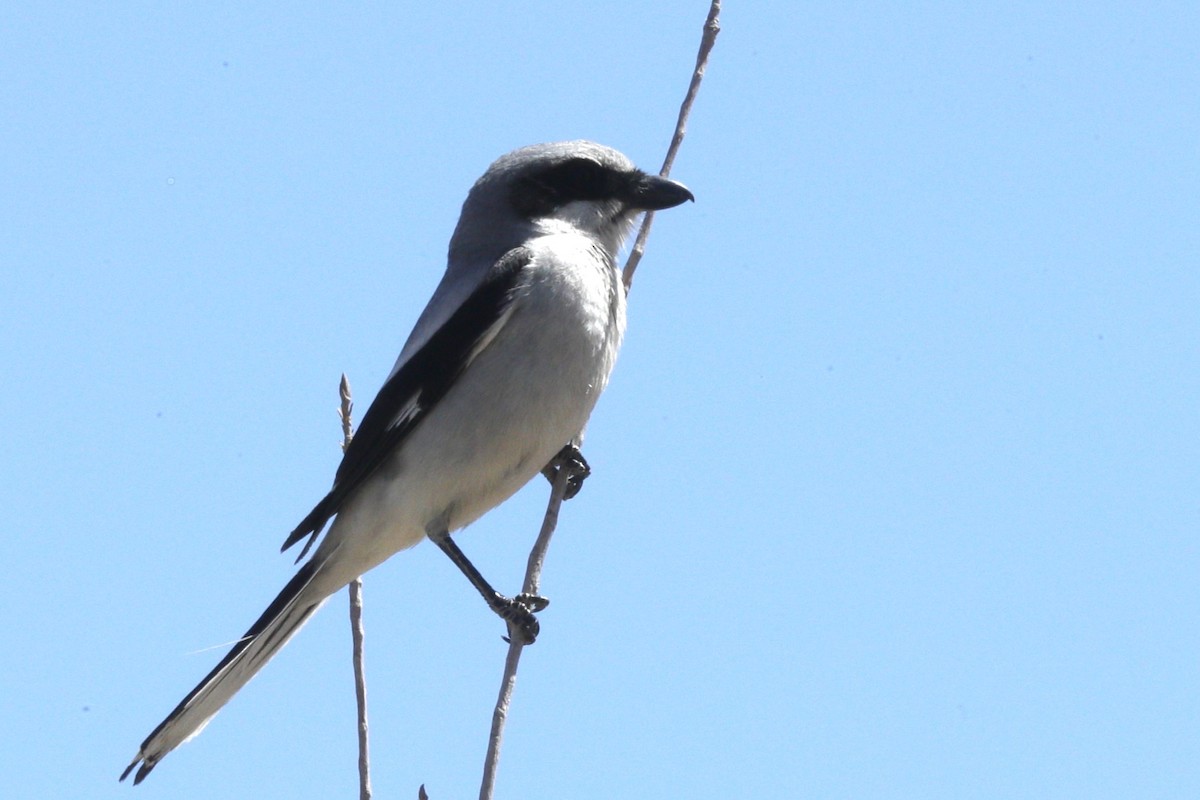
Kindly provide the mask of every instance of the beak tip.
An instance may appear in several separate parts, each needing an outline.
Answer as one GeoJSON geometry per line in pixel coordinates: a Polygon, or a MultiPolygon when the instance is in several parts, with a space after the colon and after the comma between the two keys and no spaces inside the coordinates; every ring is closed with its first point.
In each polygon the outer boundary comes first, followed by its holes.
{"type": "Polygon", "coordinates": [[[644,178],[638,188],[636,206],[646,210],[662,210],[675,207],[687,201],[695,202],[694,194],[684,184],[664,177],[651,175],[644,178]]]}

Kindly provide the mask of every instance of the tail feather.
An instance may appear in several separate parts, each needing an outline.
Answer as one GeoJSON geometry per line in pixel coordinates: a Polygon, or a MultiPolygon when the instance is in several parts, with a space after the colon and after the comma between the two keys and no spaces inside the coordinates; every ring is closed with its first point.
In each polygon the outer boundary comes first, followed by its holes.
{"type": "Polygon", "coordinates": [[[315,559],[306,563],[289,582],[263,613],[216,666],[151,733],[141,745],[137,755],[119,777],[123,782],[137,766],[134,784],[140,783],[163,757],[180,744],[198,734],[217,711],[242,688],[299,629],[324,601],[324,597],[301,599],[320,569],[315,559]]]}

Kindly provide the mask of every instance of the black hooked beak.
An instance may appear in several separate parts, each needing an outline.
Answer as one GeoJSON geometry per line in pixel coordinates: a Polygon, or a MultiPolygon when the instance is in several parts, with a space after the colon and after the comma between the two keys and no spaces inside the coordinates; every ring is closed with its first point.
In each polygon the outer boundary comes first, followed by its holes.
{"type": "Polygon", "coordinates": [[[633,182],[626,200],[628,207],[640,210],[655,211],[675,207],[686,201],[695,201],[694,194],[681,183],[657,175],[642,174],[633,182]]]}

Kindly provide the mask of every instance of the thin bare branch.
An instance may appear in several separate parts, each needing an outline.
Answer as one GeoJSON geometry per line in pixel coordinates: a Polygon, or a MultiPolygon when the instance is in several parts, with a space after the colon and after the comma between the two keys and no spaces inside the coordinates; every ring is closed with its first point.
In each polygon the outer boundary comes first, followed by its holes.
{"type": "MultiPolygon", "coordinates": [[[[499,694],[493,715],[479,800],[492,800],[503,734],[515,684],[518,665],[524,645],[515,635],[510,642],[499,694]]],[[[532,595],[538,594],[545,555],[557,524],[559,513],[571,475],[571,467],[567,461],[559,459],[556,464],[555,478],[539,535],[530,553],[522,592],[532,595]]],[[[660,175],[668,176],[685,134],[687,121],[719,30],[720,0],[712,0],[704,26],[695,68],[681,108],[673,136],[660,175]]],[[[653,212],[647,212],[621,277],[628,292],[634,273],[643,253],[653,218],[653,212]]]]}
{"type": "MultiPolygon", "coordinates": [[[[360,800],[371,800],[371,792],[369,761],[369,746],[364,658],[364,630],[362,618],[362,580],[360,576],[349,584],[349,605],[352,639],[352,656],[357,709],[357,726],[359,755],[358,762],[360,785],[360,800]]],[[[344,373],[341,377],[339,392],[341,401],[339,411],[343,434],[343,453],[349,447],[353,434],[352,414],[353,406],[350,386],[344,373]]]]}
{"type": "MultiPolygon", "coordinates": [[[[517,670],[524,644],[520,637],[512,635],[506,658],[502,681],[492,720],[480,792],[480,800],[492,800],[504,729],[516,679],[517,670]]],[[[571,476],[571,466],[559,459],[548,505],[538,537],[530,553],[522,591],[527,594],[537,595],[540,585],[540,577],[547,549],[556,527],[559,513],[571,476]]]]}
{"type": "Polygon", "coordinates": [[[349,599],[352,640],[352,653],[357,709],[357,726],[359,753],[358,760],[360,800],[371,800],[372,794],[370,778],[369,753],[369,742],[363,644],[364,640],[364,630],[362,618],[362,580],[360,576],[349,584],[349,599]]]}
{"type": "MultiPolygon", "coordinates": [[[[712,0],[704,26],[695,66],[689,86],[681,106],[672,139],[659,174],[664,177],[668,176],[686,132],[687,123],[701,82],[706,70],[709,56],[713,48],[720,29],[720,20],[721,0],[712,0]]],[[[634,244],[623,270],[622,277],[627,293],[631,286],[636,269],[644,253],[645,245],[654,217],[654,212],[650,211],[645,214],[634,244]]]]}

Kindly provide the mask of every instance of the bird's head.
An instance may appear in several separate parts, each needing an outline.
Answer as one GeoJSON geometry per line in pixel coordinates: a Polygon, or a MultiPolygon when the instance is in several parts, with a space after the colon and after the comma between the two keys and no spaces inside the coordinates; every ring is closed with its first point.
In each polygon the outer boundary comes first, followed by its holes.
{"type": "Polygon", "coordinates": [[[596,239],[613,258],[627,237],[638,214],[673,207],[695,198],[684,184],[640,171],[629,159],[617,151],[589,141],[571,141],[528,146],[509,153],[495,161],[473,187],[464,206],[455,241],[473,232],[514,225],[526,235],[575,230],[596,239]]]}

